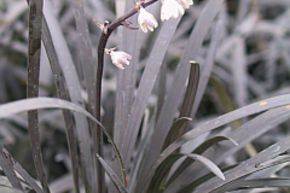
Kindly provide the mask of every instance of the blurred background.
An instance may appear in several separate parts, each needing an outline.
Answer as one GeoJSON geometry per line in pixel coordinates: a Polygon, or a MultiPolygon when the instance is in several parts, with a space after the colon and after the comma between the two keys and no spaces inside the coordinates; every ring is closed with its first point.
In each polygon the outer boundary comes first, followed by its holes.
{"type": "MultiPolygon", "coordinates": [[[[222,26],[218,31],[222,39],[214,56],[214,66],[203,98],[196,117],[199,122],[233,110],[260,99],[290,92],[290,0],[227,0],[222,14],[223,20],[222,26]]],[[[26,97],[26,76],[28,32],[28,9],[26,0],[0,0],[0,104],[24,98],[26,97]]],[[[51,184],[56,186],[62,180],[70,180],[70,170],[71,166],[66,143],[63,119],[60,111],[47,110],[40,113],[40,121],[42,149],[45,164],[47,169],[48,179],[51,184]]],[[[27,128],[27,117],[23,114],[0,121],[0,143],[4,144],[12,154],[32,176],[36,176],[33,168],[27,128]]],[[[183,17],[172,41],[162,68],[166,72],[164,78],[168,87],[172,81],[172,75],[180,58],[188,37],[204,4],[202,0],[195,0],[195,4],[183,17]]],[[[81,81],[83,80],[80,63],[76,28],[74,18],[74,8],[71,0],[45,0],[54,7],[51,11],[57,19],[73,58],[81,81]]],[[[85,12],[93,48],[97,48],[100,31],[95,25],[106,20],[112,21],[117,15],[121,15],[123,1],[103,0],[105,1],[85,0],[85,12]]],[[[113,128],[115,92],[118,69],[106,58],[103,94],[103,118],[106,128],[113,128]]],[[[40,96],[57,96],[50,67],[46,55],[42,54],[41,62],[40,91],[40,96]]],[[[147,58],[154,41],[155,33],[147,34],[137,31],[140,42],[139,46],[140,52],[138,59],[132,64],[141,75],[147,58]]],[[[257,151],[271,144],[289,133],[290,122],[288,121],[254,141],[257,151]]],[[[200,57],[194,60],[203,61],[206,57],[209,43],[212,36],[208,36],[200,53],[200,57]]],[[[118,37],[120,30],[110,38],[109,44],[112,48],[120,43],[118,37]]],[[[149,109],[155,107],[157,102],[156,96],[154,91],[149,102],[149,109]]],[[[161,5],[155,5],[149,8],[154,13],[158,14],[156,7],[161,5]]],[[[82,92],[84,100],[87,96],[86,92],[82,92]]],[[[96,57],[96,50],[93,51],[96,57]]],[[[133,20],[133,25],[137,23],[133,20]]]]}

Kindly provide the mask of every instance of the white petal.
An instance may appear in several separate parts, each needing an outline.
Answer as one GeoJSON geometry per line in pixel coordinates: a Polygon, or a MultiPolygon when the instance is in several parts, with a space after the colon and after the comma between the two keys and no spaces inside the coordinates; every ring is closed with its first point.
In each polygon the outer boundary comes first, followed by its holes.
{"type": "Polygon", "coordinates": [[[193,0],[178,0],[178,2],[184,9],[188,9],[192,4],[193,6],[193,0]]]}
{"type": "Polygon", "coordinates": [[[118,67],[118,68],[123,69],[124,69],[124,65],[129,65],[130,63],[130,61],[132,58],[133,57],[125,52],[119,51],[111,51],[110,55],[111,57],[112,63],[118,67]]]}
{"type": "Polygon", "coordinates": [[[161,9],[161,20],[163,21],[167,20],[171,18],[178,18],[179,16],[184,14],[184,10],[182,6],[175,0],[164,0],[161,9]]]}
{"type": "Polygon", "coordinates": [[[125,68],[124,66],[118,63],[116,63],[115,66],[122,70],[126,69],[125,68]]]}
{"type": "Polygon", "coordinates": [[[152,31],[158,26],[158,22],[157,21],[152,14],[147,11],[142,7],[141,7],[139,11],[138,22],[142,31],[146,33],[148,32],[148,30],[152,31]]]}

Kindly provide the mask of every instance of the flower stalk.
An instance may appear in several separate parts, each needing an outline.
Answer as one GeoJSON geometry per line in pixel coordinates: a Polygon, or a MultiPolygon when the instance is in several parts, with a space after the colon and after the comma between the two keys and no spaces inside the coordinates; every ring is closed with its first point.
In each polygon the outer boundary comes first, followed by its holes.
{"type": "MultiPolygon", "coordinates": [[[[140,0],[130,11],[121,17],[117,18],[116,20],[111,23],[106,22],[103,24],[101,26],[102,33],[99,41],[98,50],[98,64],[96,74],[96,89],[95,91],[96,95],[95,110],[94,114],[97,120],[101,120],[101,102],[102,82],[104,59],[104,54],[106,53],[110,55],[113,63],[120,69],[124,69],[124,65],[128,65],[131,59],[130,55],[124,52],[120,51],[114,51],[114,49],[106,49],[106,45],[109,38],[112,32],[117,28],[125,23],[126,23],[127,19],[139,12],[140,12],[138,22],[143,32],[153,31],[158,25],[157,21],[154,16],[145,10],[146,7],[158,1],[159,0],[140,0]]],[[[185,10],[189,8],[189,6],[193,4],[193,0],[161,0],[162,4],[161,11],[161,20],[164,21],[172,18],[176,18],[184,14],[185,10]]],[[[93,136],[96,153],[102,156],[102,135],[101,130],[97,124],[96,129],[93,136]]],[[[104,173],[101,165],[98,161],[97,165],[99,193],[104,193],[104,173]]],[[[125,172],[122,168],[122,179],[124,184],[127,185],[125,172]]]]}
{"type": "MultiPolygon", "coordinates": [[[[138,6],[137,6],[132,9],[126,14],[119,18],[118,18],[113,22],[105,25],[100,38],[98,48],[98,64],[96,72],[96,91],[95,89],[96,96],[96,100],[95,107],[96,111],[94,112],[93,113],[97,120],[101,120],[101,104],[102,82],[103,72],[104,60],[104,56],[107,42],[112,32],[117,28],[122,25],[122,23],[126,21],[129,18],[138,12],[139,10],[138,6]]],[[[94,144],[97,153],[101,156],[103,155],[102,150],[102,134],[101,130],[98,125],[96,125],[95,136],[93,136],[94,144]]],[[[100,163],[98,162],[96,168],[97,166],[98,178],[98,192],[100,193],[104,193],[105,188],[104,187],[104,172],[102,167],[100,163]]],[[[141,6],[145,8],[146,7],[158,1],[159,0],[152,0],[145,2],[141,2],[141,6]]],[[[124,174],[123,177],[123,183],[126,184],[126,180],[124,174]]]]}

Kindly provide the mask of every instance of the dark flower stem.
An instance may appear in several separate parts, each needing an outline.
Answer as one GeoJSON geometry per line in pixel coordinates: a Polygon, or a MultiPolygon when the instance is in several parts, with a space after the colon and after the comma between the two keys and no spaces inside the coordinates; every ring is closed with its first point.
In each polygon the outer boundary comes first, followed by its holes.
{"type": "MultiPolygon", "coordinates": [[[[128,12],[128,13],[121,17],[116,19],[115,21],[105,26],[105,28],[103,31],[99,41],[98,50],[98,64],[96,74],[96,103],[95,105],[96,113],[95,115],[98,120],[101,120],[101,103],[102,81],[103,72],[104,60],[104,55],[107,42],[112,32],[117,28],[122,25],[123,22],[138,12],[138,6],[136,6],[128,12]]],[[[98,154],[102,156],[102,136],[101,129],[97,125],[96,136],[94,136],[94,140],[97,144],[96,145],[96,150],[98,154]]],[[[100,163],[97,163],[98,179],[99,191],[97,192],[102,193],[104,192],[104,173],[102,167],[100,163]]],[[[150,0],[146,2],[142,2],[139,4],[143,7],[146,7],[158,1],[159,0],[150,0]]]]}

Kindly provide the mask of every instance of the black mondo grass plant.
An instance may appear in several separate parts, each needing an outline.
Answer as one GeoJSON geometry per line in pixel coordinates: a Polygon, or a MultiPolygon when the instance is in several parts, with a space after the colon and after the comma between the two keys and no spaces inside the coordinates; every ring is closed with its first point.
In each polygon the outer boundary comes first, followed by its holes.
{"type": "Polygon", "coordinates": [[[290,24],[290,1],[266,0],[195,0],[141,0],[137,1],[55,0],[3,0],[0,4],[0,90],[0,139],[1,143],[0,160],[0,193],[34,192],[39,193],[62,193],[66,192],[105,193],[217,193],[289,192],[290,186],[289,154],[290,144],[289,124],[290,112],[290,24]]]}

